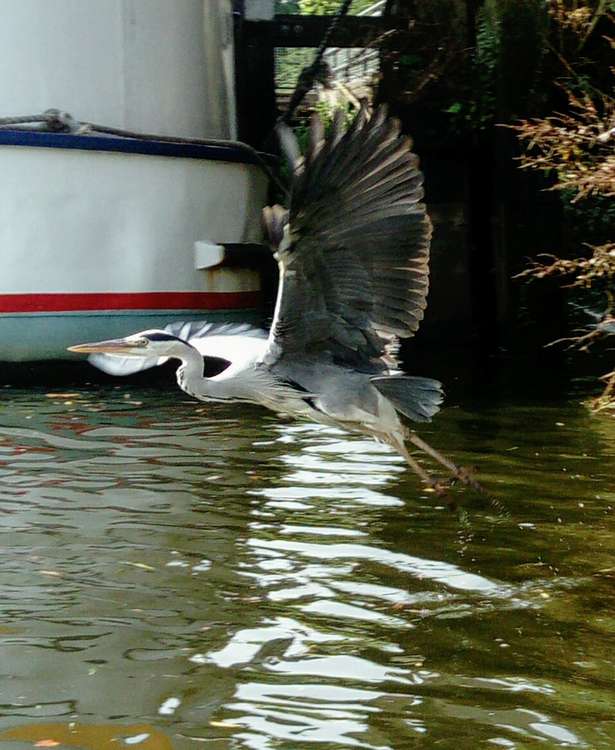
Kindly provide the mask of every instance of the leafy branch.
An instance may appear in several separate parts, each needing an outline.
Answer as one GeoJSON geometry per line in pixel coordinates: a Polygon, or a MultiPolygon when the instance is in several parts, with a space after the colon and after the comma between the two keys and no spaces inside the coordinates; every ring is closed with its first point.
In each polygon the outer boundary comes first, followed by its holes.
{"type": "MultiPolygon", "coordinates": [[[[615,336],[615,240],[612,235],[615,221],[615,99],[612,94],[615,82],[615,67],[590,66],[584,51],[593,43],[606,43],[611,49],[615,48],[614,40],[603,33],[596,39],[597,29],[607,23],[613,28],[615,4],[602,0],[597,3],[580,0],[549,0],[549,11],[556,28],[558,47],[552,49],[561,66],[561,76],[557,83],[566,100],[566,111],[539,118],[521,120],[513,126],[524,149],[520,159],[521,168],[540,171],[551,180],[550,190],[559,191],[569,217],[590,242],[583,242],[584,254],[575,258],[563,258],[556,254],[542,254],[516,277],[529,279],[560,278],[566,287],[601,294],[607,303],[599,314],[582,307],[594,320],[574,335],[553,342],[548,346],[564,343],[571,349],[586,352],[597,342],[615,336]]],[[[602,394],[590,403],[593,411],[615,410],[615,369],[600,378],[605,384],[602,394]]]]}

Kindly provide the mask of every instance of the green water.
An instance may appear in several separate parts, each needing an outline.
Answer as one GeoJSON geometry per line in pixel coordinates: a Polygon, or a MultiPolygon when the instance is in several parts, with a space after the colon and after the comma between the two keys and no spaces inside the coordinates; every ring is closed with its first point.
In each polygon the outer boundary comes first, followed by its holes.
{"type": "Polygon", "coordinates": [[[615,748],[615,420],[591,416],[572,398],[547,404],[489,399],[474,407],[448,408],[420,434],[460,463],[479,466],[481,480],[497,497],[495,504],[456,488],[460,512],[453,513],[424,491],[398,457],[370,441],[316,425],[287,423],[255,408],[194,404],[172,388],[123,387],[0,389],[0,748],[46,747],[173,749],[384,748],[615,748]]]}

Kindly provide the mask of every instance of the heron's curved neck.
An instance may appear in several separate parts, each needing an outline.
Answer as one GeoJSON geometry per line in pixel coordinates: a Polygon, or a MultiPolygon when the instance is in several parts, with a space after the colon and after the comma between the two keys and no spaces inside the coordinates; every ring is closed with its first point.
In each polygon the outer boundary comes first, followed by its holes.
{"type": "Polygon", "coordinates": [[[190,395],[196,398],[223,398],[226,394],[220,393],[220,385],[215,379],[204,377],[204,358],[192,345],[186,344],[182,347],[181,352],[177,352],[174,356],[181,360],[181,364],[176,373],[177,381],[180,388],[190,395]]]}

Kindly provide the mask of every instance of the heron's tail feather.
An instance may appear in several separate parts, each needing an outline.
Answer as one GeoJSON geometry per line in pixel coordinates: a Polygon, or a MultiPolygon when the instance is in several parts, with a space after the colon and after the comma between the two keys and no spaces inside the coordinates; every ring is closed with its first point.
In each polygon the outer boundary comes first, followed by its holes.
{"type": "Polygon", "coordinates": [[[434,379],[420,377],[402,376],[371,377],[371,381],[381,394],[387,398],[397,410],[412,420],[418,422],[427,422],[438,412],[444,397],[441,383],[434,379]]]}

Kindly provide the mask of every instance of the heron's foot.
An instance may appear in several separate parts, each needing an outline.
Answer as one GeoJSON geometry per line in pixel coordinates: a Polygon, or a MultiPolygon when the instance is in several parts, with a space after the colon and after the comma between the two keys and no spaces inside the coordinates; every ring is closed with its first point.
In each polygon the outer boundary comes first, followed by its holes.
{"type": "MultiPolygon", "coordinates": [[[[459,467],[459,476],[455,475],[451,476],[447,481],[448,487],[454,487],[458,482],[462,482],[487,498],[491,506],[498,516],[507,518],[510,517],[510,512],[501,500],[487,491],[482,485],[473,478],[473,473],[477,470],[476,466],[470,469],[466,467],[459,467]]],[[[456,509],[455,505],[452,509],[456,509]]]]}
{"type": "Polygon", "coordinates": [[[452,487],[459,483],[472,488],[472,489],[481,494],[487,495],[489,494],[485,488],[473,477],[478,468],[474,467],[455,466],[455,470],[451,469],[451,475],[447,481],[449,487],[452,487]]]}
{"type": "Polygon", "coordinates": [[[432,478],[416,459],[411,456],[403,444],[399,445],[392,445],[405,457],[408,464],[421,480],[426,487],[426,492],[432,492],[444,501],[450,509],[455,509],[456,505],[454,501],[448,493],[448,489],[446,485],[432,478]]]}
{"type": "Polygon", "coordinates": [[[447,469],[451,474],[451,484],[459,481],[465,485],[470,487],[477,492],[484,495],[489,496],[489,494],[474,477],[472,469],[465,467],[459,466],[442,454],[413,432],[409,432],[406,437],[411,443],[434,459],[447,469]]]}

